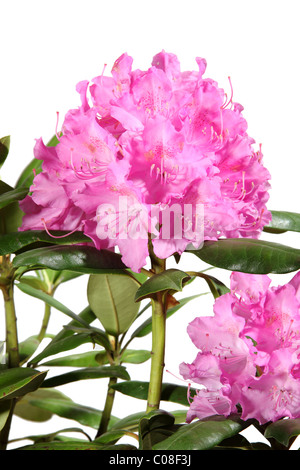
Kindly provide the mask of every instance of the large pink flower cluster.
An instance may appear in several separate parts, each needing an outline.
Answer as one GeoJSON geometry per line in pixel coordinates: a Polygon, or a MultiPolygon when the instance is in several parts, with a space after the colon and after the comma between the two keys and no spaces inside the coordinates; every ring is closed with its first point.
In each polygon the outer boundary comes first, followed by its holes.
{"type": "Polygon", "coordinates": [[[265,275],[254,275],[233,272],[231,276],[231,292],[216,299],[214,306],[214,316],[198,317],[188,325],[188,332],[193,342],[200,351],[192,364],[180,364],[180,372],[185,379],[202,385],[191,402],[187,417],[188,422],[197,417],[201,419],[216,414],[227,416],[241,408],[242,420],[255,419],[262,424],[285,417],[300,418],[300,271],[284,286],[270,287],[270,278],[265,275]]]}
{"type": "Polygon", "coordinates": [[[233,101],[231,82],[229,78],[229,98],[213,79],[203,78],[206,67],[205,59],[197,58],[198,71],[182,72],[176,56],[163,51],[154,57],[151,67],[146,71],[132,70],[132,58],[125,53],[114,63],[110,76],[100,75],[90,82],[82,81],[76,86],[81,98],[81,107],[69,111],[64,118],[57,147],[48,148],[40,138],[35,144],[35,157],[43,161],[42,172],[35,177],[30,194],[20,205],[25,214],[21,230],[39,229],[56,230],[81,230],[92,239],[97,248],[119,249],[126,265],[137,271],[145,264],[148,253],[148,233],[151,235],[156,256],[166,258],[176,252],[181,253],[189,247],[198,248],[205,239],[215,240],[221,237],[257,237],[270,219],[270,214],[266,208],[270,175],[263,165],[261,149],[253,150],[254,141],[247,133],[247,124],[242,114],[243,106],[233,101]]]}

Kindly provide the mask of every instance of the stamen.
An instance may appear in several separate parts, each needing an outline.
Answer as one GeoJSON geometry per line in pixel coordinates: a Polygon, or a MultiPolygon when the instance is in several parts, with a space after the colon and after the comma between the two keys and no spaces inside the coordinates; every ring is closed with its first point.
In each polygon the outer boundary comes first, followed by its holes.
{"type": "Polygon", "coordinates": [[[45,230],[50,237],[53,238],[59,239],[60,238],[64,238],[79,230],[80,230],[81,226],[82,228],[83,223],[81,223],[80,228],[76,228],[72,231],[66,234],[58,236],[56,236],[50,233],[48,229],[44,218],[41,218],[41,220],[45,229],[45,230]]]}
{"type": "Polygon", "coordinates": [[[58,132],[58,128],[59,116],[59,112],[56,112],[57,116],[55,131],[55,134],[58,141],[60,141],[59,135],[58,132]]]}
{"type": "Polygon", "coordinates": [[[226,102],[227,98],[227,94],[225,93],[226,98],[225,102],[221,107],[221,109],[225,109],[230,104],[232,104],[233,94],[233,89],[230,75],[228,78],[230,85],[231,91],[231,95],[230,99],[226,102]]]}

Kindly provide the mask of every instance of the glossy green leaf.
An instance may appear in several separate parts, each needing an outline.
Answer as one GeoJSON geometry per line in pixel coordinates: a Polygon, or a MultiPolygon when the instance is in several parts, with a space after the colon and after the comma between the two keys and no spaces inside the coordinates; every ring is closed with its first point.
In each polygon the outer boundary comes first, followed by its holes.
{"type": "Polygon", "coordinates": [[[17,368],[5,369],[0,370],[0,400],[5,400],[20,397],[40,387],[44,381],[44,380],[48,372],[40,372],[36,370],[27,368],[15,367],[17,368]]]}
{"type": "Polygon", "coordinates": [[[14,202],[19,201],[25,198],[25,197],[28,193],[28,188],[26,188],[20,187],[22,188],[17,188],[10,191],[6,192],[0,196],[0,209],[4,208],[5,207],[14,202]]]}
{"type": "MultiPolygon", "coordinates": [[[[111,387],[116,390],[125,395],[127,395],[138,399],[147,400],[148,396],[149,382],[136,381],[130,380],[131,381],[117,383],[111,387]]],[[[188,388],[184,386],[179,386],[175,384],[169,383],[162,383],[161,400],[164,401],[168,401],[180,404],[185,406],[189,405],[187,397],[188,395],[188,388]]],[[[195,389],[191,388],[190,391],[191,397],[195,393],[195,389]]]]}
{"type": "Polygon", "coordinates": [[[202,260],[207,263],[214,266],[232,271],[237,271],[255,274],[262,274],[275,273],[279,274],[288,273],[300,269],[300,250],[287,246],[262,240],[250,239],[226,239],[222,240],[204,242],[203,248],[192,252],[202,260]]]}
{"type": "Polygon", "coordinates": [[[55,246],[39,248],[21,253],[14,258],[13,263],[15,267],[27,266],[33,269],[43,267],[61,271],[66,270],[90,274],[92,273],[111,272],[117,270],[124,270],[126,267],[122,262],[119,254],[106,250],[99,250],[90,246],[71,245],[73,246],[55,246]]]}
{"type": "Polygon", "coordinates": [[[130,378],[126,369],[122,366],[101,366],[93,368],[87,368],[74,370],[45,380],[42,386],[47,388],[48,387],[55,387],[69,383],[82,380],[97,379],[101,378],[116,377],[125,380],[129,380],[130,378]]]}
{"type": "Polygon", "coordinates": [[[117,336],[127,331],[139,312],[139,304],[135,302],[135,294],[140,285],[135,279],[128,275],[118,274],[100,274],[98,275],[91,275],[89,278],[87,293],[89,304],[91,308],[107,332],[112,335],[117,336]]]}
{"type": "Polygon", "coordinates": [[[184,282],[190,279],[190,276],[184,272],[176,269],[168,269],[161,273],[152,276],[145,282],[142,285],[138,290],[135,297],[136,301],[140,301],[146,298],[150,298],[158,292],[166,291],[169,292],[175,292],[182,291],[183,286],[184,282]]]}
{"type": "MultiPolygon", "coordinates": [[[[67,367],[95,367],[101,365],[109,364],[109,360],[106,351],[90,351],[83,353],[77,354],[73,354],[69,356],[59,357],[55,359],[42,363],[43,366],[54,366],[58,367],[62,366],[67,367]]],[[[146,350],[136,350],[126,349],[123,353],[120,358],[120,363],[140,364],[145,362],[151,358],[151,352],[146,350]]]]}
{"type": "Polygon", "coordinates": [[[240,432],[243,428],[240,423],[223,417],[214,417],[209,420],[198,420],[189,424],[182,425],[177,431],[165,440],[153,446],[153,450],[208,450],[213,448],[225,439],[226,439],[240,432]]]}
{"type": "Polygon", "coordinates": [[[9,153],[10,143],[10,136],[7,136],[0,138],[0,168],[1,168],[5,161],[9,153]]]}
{"type": "Polygon", "coordinates": [[[270,424],[266,429],[264,435],[267,439],[272,438],[276,439],[279,442],[288,448],[291,439],[300,434],[300,418],[296,419],[289,419],[279,420],[275,422],[270,424]]]}
{"type": "Polygon", "coordinates": [[[298,213],[283,211],[271,211],[272,219],[270,223],[266,226],[265,226],[263,230],[270,233],[283,233],[289,231],[300,232],[300,214],[298,213]]]}
{"type": "MultiPolygon", "coordinates": [[[[16,253],[21,250],[29,249],[30,253],[26,256],[25,251],[20,256],[20,261],[24,255],[24,264],[18,264],[18,259],[15,264],[19,266],[33,265],[38,264],[38,257],[40,252],[32,250],[32,246],[36,247],[37,244],[56,245],[70,245],[79,243],[90,242],[91,240],[81,232],[75,232],[69,235],[67,231],[52,231],[54,236],[68,235],[61,238],[54,238],[45,231],[37,230],[30,231],[24,231],[8,233],[0,237],[0,255],[3,255],[12,253],[16,253]]],[[[42,250],[41,254],[43,254],[42,250]]]]}

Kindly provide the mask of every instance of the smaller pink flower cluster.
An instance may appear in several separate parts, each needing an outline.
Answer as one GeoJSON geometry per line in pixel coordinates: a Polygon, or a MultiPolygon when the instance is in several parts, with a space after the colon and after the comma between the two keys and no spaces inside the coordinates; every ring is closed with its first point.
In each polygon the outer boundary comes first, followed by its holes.
{"type": "Polygon", "coordinates": [[[195,418],[202,419],[216,414],[227,416],[241,408],[243,420],[255,419],[261,424],[286,417],[293,418],[300,418],[300,271],[286,285],[270,288],[270,278],[265,275],[254,275],[233,272],[231,276],[231,292],[215,299],[214,316],[198,317],[188,325],[188,332],[192,341],[200,351],[192,364],[182,363],[180,367],[180,373],[186,379],[202,386],[191,400],[187,418],[188,423],[195,418]]]}

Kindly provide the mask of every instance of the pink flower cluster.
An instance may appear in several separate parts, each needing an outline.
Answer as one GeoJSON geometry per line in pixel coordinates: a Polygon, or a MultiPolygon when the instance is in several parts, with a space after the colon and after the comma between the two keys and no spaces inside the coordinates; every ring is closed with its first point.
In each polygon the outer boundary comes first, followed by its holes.
{"type": "Polygon", "coordinates": [[[203,77],[206,67],[205,59],[197,58],[198,71],[181,71],[177,56],[162,51],[155,56],[148,71],[132,70],[132,58],[125,53],[115,61],[110,76],[100,75],[90,82],[82,81],[76,86],[81,98],[80,108],[69,110],[64,119],[57,146],[49,148],[38,138],[35,147],[35,158],[43,160],[42,172],[35,177],[30,194],[21,204],[24,215],[21,230],[43,229],[52,230],[81,230],[90,237],[97,248],[119,249],[126,265],[137,271],[146,264],[148,253],[148,233],[152,236],[155,254],[161,258],[166,258],[175,252],[182,253],[188,246],[199,247],[205,239],[215,240],[221,237],[257,237],[272,217],[266,208],[270,174],[263,166],[261,149],[253,150],[254,141],[247,133],[247,123],[242,114],[243,107],[233,101],[231,82],[227,85],[230,90],[229,98],[213,79],[203,77]],[[181,209],[182,237],[178,235],[173,226],[169,227],[168,236],[162,234],[164,212],[175,205],[181,209]],[[191,215],[185,217],[184,206],[192,207],[191,215]]]}
{"type": "Polygon", "coordinates": [[[216,414],[227,416],[241,408],[241,419],[255,419],[261,424],[285,417],[300,418],[300,271],[286,285],[270,288],[270,278],[265,275],[254,275],[233,272],[231,276],[231,292],[216,299],[213,316],[197,318],[188,325],[188,332],[192,341],[200,351],[192,364],[182,363],[180,367],[181,375],[186,379],[201,385],[191,402],[187,417],[188,423],[196,417],[201,419],[216,414]]]}

